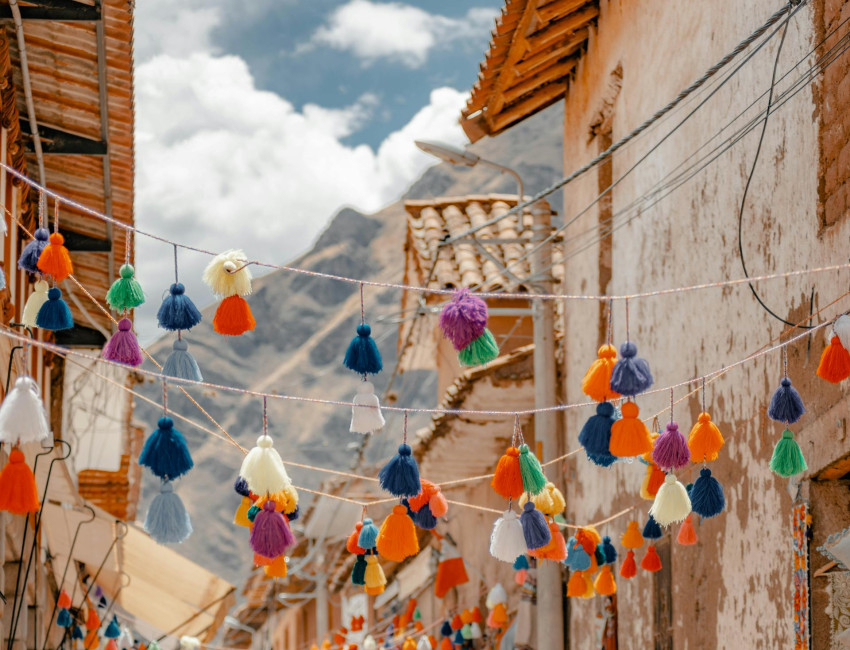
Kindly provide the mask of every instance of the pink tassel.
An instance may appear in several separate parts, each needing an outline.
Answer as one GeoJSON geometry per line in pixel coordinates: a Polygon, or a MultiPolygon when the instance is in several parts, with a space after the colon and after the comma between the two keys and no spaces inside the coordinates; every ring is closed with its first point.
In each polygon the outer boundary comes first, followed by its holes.
{"type": "Polygon", "coordinates": [[[132,366],[138,366],[142,364],[143,358],[139,344],[135,335],[132,330],[132,322],[128,319],[124,318],[119,323],[119,329],[109,340],[103,350],[102,357],[108,360],[132,366]]]}

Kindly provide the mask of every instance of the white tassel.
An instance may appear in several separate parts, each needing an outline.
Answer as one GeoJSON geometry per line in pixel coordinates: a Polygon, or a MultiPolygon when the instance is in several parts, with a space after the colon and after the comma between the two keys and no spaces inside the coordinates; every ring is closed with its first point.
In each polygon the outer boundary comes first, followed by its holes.
{"type": "Polygon", "coordinates": [[[427,635],[422,635],[417,643],[416,650],[432,650],[427,635]]]}
{"type": "Polygon", "coordinates": [[[470,624],[471,634],[471,639],[481,639],[483,636],[482,631],[480,626],[477,622],[473,622],[470,624]]]}
{"type": "Polygon", "coordinates": [[[360,383],[353,402],[359,406],[352,406],[352,416],[350,428],[350,433],[370,434],[378,431],[384,427],[385,420],[381,412],[379,398],[374,393],[374,385],[370,382],[366,381],[360,383]]]}
{"type": "Polygon", "coordinates": [[[649,512],[659,525],[663,526],[682,521],[691,513],[691,503],[685,487],[674,474],[670,473],[665,478],[665,482],[659,489],[649,512]]]}
{"type": "Polygon", "coordinates": [[[508,510],[495,522],[491,536],[490,551],[492,556],[504,562],[513,563],[519,555],[525,554],[528,550],[519,517],[513,510],[508,510]]]}
{"type": "Polygon", "coordinates": [[[843,314],[837,318],[832,327],[834,335],[839,337],[841,344],[846,349],[850,349],[850,316],[843,314]]]}
{"type": "Polygon", "coordinates": [[[490,590],[487,595],[485,602],[485,604],[488,610],[492,610],[498,604],[504,604],[508,602],[507,594],[501,583],[496,583],[490,590]]]}
{"type": "Polygon", "coordinates": [[[371,635],[367,635],[363,641],[363,650],[377,650],[377,645],[375,639],[371,635]]]}
{"type": "Polygon", "coordinates": [[[22,323],[31,328],[37,327],[36,323],[37,315],[41,308],[48,299],[49,284],[44,280],[40,280],[35,283],[34,290],[27,299],[22,314],[22,323]]]}
{"type": "Polygon", "coordinates": [[[278,493],[291,487],[291,481],[286,471],[282,460],[278,452],[274,449],[271,437],[267,435],[261,435],[257,440],[257,446],[250,451],[243,461],[240,471],[240,476],[245,479],[251,492],[259,496],[278,493]]]}
{"type": "Polygon", "coordinates": [[[201,648],[201,644],[200,640],[194,637],[186,636],[182,636],[179,642],[180,646],[180,650],[198,650],[201,648]]]}
{"type": "Polygon", "coordinates": [[[203,272],[203,280],[218,297],[225,297],[236,295],[244,296],[251,294],[252,290],[251,284],[252,276],[247,265],[248,260],[243,250],[230,250],[215,256],[203,272]]]}
{"type": "Polygon", "coordinates": [[[52,437],[46,413],[36,383],[31,377],[21,376],[16,380],[15,385],[0,406],[0,442],[15,444],[19,443],[40,442],[52,437]]]}

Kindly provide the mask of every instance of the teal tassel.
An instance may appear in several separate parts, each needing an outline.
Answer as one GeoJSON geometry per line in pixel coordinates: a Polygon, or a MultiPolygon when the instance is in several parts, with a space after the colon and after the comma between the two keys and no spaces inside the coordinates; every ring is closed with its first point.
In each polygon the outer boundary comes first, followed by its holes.
{"type": "Polygon", "coordinates": [[[364,555],[358,555],[355,562],[352,573],[352,584],[360,586],[365,586],[365,574],[367,566],[367,562],[364,555]]]}
{"type": "Polygon", "coordinates": [[[770,469],[778,475],[786,478],[801,473],[807,469],[807,465],[801,450],[798,444],[794,438],[794,434],[790,430],[786,429],[783,433],[781,438],[777,443],[770,462],[770,469]]]}
{"type": "Polygon", "coordinates": [[[48,290],[48,299],[41,307],[38,312],[36,319],[36,323],[37,327],[47,330],[54,331],[60,331],[74,328],[74,324],[70,309],[67,304],[62,298],[62,294],[60,289],[53,287],[48,290]]]}
{"type": "Polygon", "coordinates": [[[463,349],[459,351],[458,358],[461,365],[466,367],[482,365],[494,360],[499,357],[499,348],[491,332],[485,328],[484,333],[463,349]]]}
{"type": "Polygon", "coordinates": [[[520,448],[519,460],[524,492],[525,491],[532,495],[539,494],[546,486],[547,480],[542,470],[541,464],[525,443],[520,448]]]}

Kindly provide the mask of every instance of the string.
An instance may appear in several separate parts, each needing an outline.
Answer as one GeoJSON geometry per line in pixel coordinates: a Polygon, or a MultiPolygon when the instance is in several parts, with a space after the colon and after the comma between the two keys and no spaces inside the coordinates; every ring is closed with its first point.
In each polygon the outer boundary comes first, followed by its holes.
{"type": "Polygon", "coordinates": [[[671,387],[670,392],[670,422],[673,423],[674,419],[674,410],[673,412],[674,404],[674,391],[671,387]]]}
{"type": "MultiPolygon", "coordinates": [[[[707,412],[706,405],[706,381],[705,377],[702,377],[702,412],[705,413],[707,412]]],[[[783,352],[784,354],[784,347],[783,352]]]]}
{"type": "Polygon", "coordinates": [[[613,300],[609,300],[608,303],[607,326],[607,341],[608,345],[612,345],[613,327],[613,300]]]}
{"type": "Polygon", "coordinates": [[[59,233],[59,209],[60,203],[57,197],[54,202],[54,233],[59,233]]]}
{"type": "Polygon", "coordinates": [[[625,317],[626,339],[627,344],[630,340],[630,336],[629,315],[629,300],[627,297],[625,300],[625,317]]]}
{"type": "Polygon", "coordinates": [[[360,305],[361,325],[365,324],[365,318],[364,295],[364,285],[362,281],[359,286],[360,294],[360,305]]]}
{"type": "Polygon", "coordinates": [[[39,192],[39,200],[38,204],[39,214],[39,227],[45,230],[46,226],[46,197],[43,190],[39,192]]]}
{"type": "Polygon", "coordinates": [[[129,266],[131,259],[131,240],[132,234],[130,230],[125,233],[125,264],[129,266]]]}
{"type": "Polygon", "coordinates": [[[787,351],[784,347],[782,350],[783,376],[783,377],[787,378],[788,376],[787,365],[787,351]]]}
{"type": "Polygon", "coordinates": [[[407,444],[408,421],[408,412],[409,411],[405,410],[403,420],[403,444],[407,444]]]}
{"type": "Polygon", "coordinates": [[[263,435],[266,436],[268,435],[268,428],[267,405],[267,397],[263,395],[262,402],[262,427],[263,435]]]}
{"type": "Polygon", "coordinates": [[[175,284],[179,283],[178,272],[178,244],[174,243],[173,246],[174,266],[175,280],[175,284]]]}
{"type": "Polygon", "coordinates": [[[167,383],[164,378],[162,381],[162,400],[163,412],[164,418],[168,416],[167,390],[167,383]]]}

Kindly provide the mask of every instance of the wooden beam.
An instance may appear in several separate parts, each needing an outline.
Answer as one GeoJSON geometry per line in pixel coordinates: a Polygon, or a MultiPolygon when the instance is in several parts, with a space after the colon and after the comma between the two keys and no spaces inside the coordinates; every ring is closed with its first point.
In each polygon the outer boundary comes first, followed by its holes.
{"type": "Polygon", "coordinates": [[[507,105],[512,104],[525,95],[549,83],[567,76],[575,67],[578,61],[578,57],[574,56],[545,68],[539,73],[505,90],[503,94],[504,100],[507,105]]]}
{"type": "MultiPolygon", "coordinates": [[[[102,156],[107,154],[107,146],[105,142],[88,138],[43,125],[39,125],[39,133],[42,144],[42,149],[45,154],[73,154],[102,156]]],[[[28,151],[34,151],[31,135],[31,130],[29,121],[25,119],[20,119],[21,130],[25,137],[25,143],[28,151]]]]}
{"type": "Polygon", "coordinates": [[[566,35],[576,31],[581,28],[586,26],[598,16],[600,10],[595,6],[587,6],[585,8],[549,25],[549,26],[532,36],[527,40],[528,50],[532,54],[550,45],[555,44],[566,35]]]}
{"type": "Polygon", "coordinates": [[[535,10],[542,25],[558,19],[579,9],[586,4],[590,4],[591,0],[555,0],[535,10]]]}
{"type": "Polygon", "coordinates": [[[512,82],[512,68],[523,56],[527,50],[525,36],[534,18],[536,0],[528,0],[524,6],[522,16],[513,34],[507,57],[500,67],[499,74],[489,95],[484,109],[486,118],[489,124],[493,116],[499,113],[503,105],[501,91],[512,82]]]}
{"type": "MultiPolygon", "coordinates": [[[[31,0],[31,6],[19,5],[22,20],[78,21],[99,21],[101,17],[101,10],[99,5],[86,5],[70,0],[31,0]]],[[[0,18],[12,18],[11,8],[7,5],[0,5],[0,18]]]]}
{"type": "Polygon", "coordinates": [[[536,73],[535,68],[541,68],[550,65],[553,60],[560,59],[574,52],[583,46],[586,42],[589,35],[589,28],[582,28],[573,33],[566,42],[551,45],[523,59],[515,65],[514,70],[517,78],[533,71],[536,73]]]}
{"type": "Polygon", "coordinates": [[[488,115],[488,123],[490,127],[490,136],[495,135],[514,123],[534,113],[547,107],[562,98],[566,91],[566,83],[556,82],[544,87],[527,99],[510,106],[490,120],[488,115]]]}

